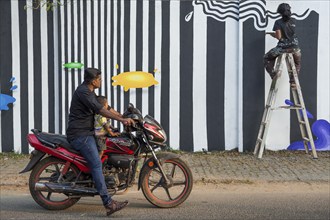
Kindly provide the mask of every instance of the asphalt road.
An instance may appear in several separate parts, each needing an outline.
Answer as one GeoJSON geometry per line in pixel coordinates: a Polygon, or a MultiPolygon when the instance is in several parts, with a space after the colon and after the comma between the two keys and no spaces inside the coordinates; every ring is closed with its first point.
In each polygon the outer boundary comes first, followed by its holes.
{"type": "MultiPolygon", "coordinates": [[[[186,202],[177,208],[167,209],[156,208],[145,199],[141,191],[134,189],[121,196],[113,197],[118,200],[128,199],[130,203],[128,207],[121,211],[112,215],[111,218],[120,219],[330,219],[330,204],[329,183],[324,183],[315,185],[304,183],[279,183],[275,184],[269,183],[265,183],[261,185],[237,184],[238,185],[225,184],[216,186],[210,185],[201,185],[195,186],[190,196],[186,202]]],[[[38,206],[26,190],[16,191],[8,189],[1,189],[1,208],[0,219],[91,219],[105,219],[105,212],[98,197],[92,198],[83,198],[75,205],[67,210],[59,211],[48,211],[38,206]]]]}

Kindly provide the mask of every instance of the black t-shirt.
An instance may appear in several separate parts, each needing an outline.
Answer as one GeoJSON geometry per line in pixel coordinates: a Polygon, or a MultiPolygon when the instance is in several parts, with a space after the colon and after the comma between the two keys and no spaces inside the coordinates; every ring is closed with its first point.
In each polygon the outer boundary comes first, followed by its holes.
{"type": "Polygon", "coordinates": [[[290,18],[288,21],[284,21],[281,17],[281,19],[275,21],[274,28],[273,26],[273,31],[275,31],[280,30],[282,35],[282,39],[279,40],[278,45],[280,47],[284,49],[291,48],[298,48],[299,46],[298,38],[297,38],[295,30],[296,26],[296,21],[294,18],[290,18]]]}
{"type": "Polygon", "coordinates": [[[76,90],[73,95],[71,103],[68,123],[68,127],[66,132],[68,141],[72,141],[76,137],[81,136],[94,135],[94,114],[99,112],[103,107],[97,100],[94,91],[90,91],[86,83],[82,83],[76,90]]]}

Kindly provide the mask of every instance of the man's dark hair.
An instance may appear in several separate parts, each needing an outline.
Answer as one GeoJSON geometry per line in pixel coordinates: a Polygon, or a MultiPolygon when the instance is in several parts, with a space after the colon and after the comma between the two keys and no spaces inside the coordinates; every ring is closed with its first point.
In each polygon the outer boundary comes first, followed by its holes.
{"type": "Polygon", "coordinates": [[[84,82],[88,84],[90,83],[100,75],[101,75],[101,71],[99,69],[93,68],[86,68],[84,72],[84,82]]]}
{"type": "Polygon", "coordinates": [[[277,9],[277,11],[282,17],[284,21],[286,21],[290,20],[291,16],[291,9],[290,5],[286,3],[283,3],[279,5],[277,9]]]}
{"type": "Polygon", "coordinates": [[[105,96],[97,96],[97,100],[100,104],[104,105],[106,103],[107,99],[105,96]]]}

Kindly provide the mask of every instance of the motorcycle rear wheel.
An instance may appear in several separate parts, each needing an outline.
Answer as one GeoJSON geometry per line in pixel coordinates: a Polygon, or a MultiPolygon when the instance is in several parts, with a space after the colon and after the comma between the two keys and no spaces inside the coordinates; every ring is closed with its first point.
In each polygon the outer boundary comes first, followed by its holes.
{"type": "MultiPolygon", "coordinates": [[[[46,209],[51,210],[63,210],[68,208],[78,202],[80,198],[70,198],[66,195],[62,193],[58,193],[41,191],[35,189],[35,185],[37,182],[42,183],[48,183],[52,182],[53,183],[58,182],[59,177],[62,170],[66,162],[63,160],[53,157],[47,157],[39,162],[32,171],[30,175],[29,182],[29,186],[30,192],[34,200],[41,206],[46,209]]],[[[79,172],[78,168],[72,164],[65,175],[59,180],[63,183],[74,181],[77,176],[79,172]]]]}
{"type": "Polygon", "coordinates": [[[173,158],[165,161],[162,165],[163,169],[167,176],[171,181],[172,185],[168,186],[164,183],[164,179],[158,167],[154,166],[151,168],[147,166],[141,172],[142,183],[141,186],[142,191],[147,200],[154,205],[161,208],[170,208],[175,207],[179,205],[185,201],[189,196],[191,192],[193,185],[193,177],[190,168],[186,164],[186,163],[179,158],[173,158]]]}

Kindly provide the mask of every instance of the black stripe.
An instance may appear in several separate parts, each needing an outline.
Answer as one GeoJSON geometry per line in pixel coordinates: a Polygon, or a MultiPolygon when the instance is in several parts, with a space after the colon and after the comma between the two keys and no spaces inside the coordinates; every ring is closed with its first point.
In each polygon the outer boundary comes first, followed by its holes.
{"type": "Polygon", "coordinates": [[[53,11],[47,11],[47,27],[48,45],[48,101],[48,105],[49,111],[48,109],[49,119],[49,126],[48,131],[54,133],[55,131],[55,102],[55,98],[54,77],[54,38],[53,33],[54,35],[53,26],[53,11]]]}
{"type": "MultiPolygon", "coordinates": [[[[65,55],[64,61],[65,59],[64,63],[68,63],[69,62],[68,57],[68,36],[67,32],[71,30],[68,30],[68,9],[67,5],[64,5],[65,8],[64,13],[64,48],[65,52],[64,57],[65,55]]],[[[65,73],[65,80],[64,84],[66,85],[65,88],[65,129],[67,128],[68,114],[69,103],[68,90],[68,86],[69,72],[68,68],[65,68],[64,75],[65,73]]]]}
{"type": "Polygon", "coordinates": [[[170,81],[169,74],[169,56],[170,50],[169,52],[170,40],[170,10],[169,6],[170,2],[168,1],[162,1],[162,29],[161,58],[161,94],[161,122],[162,126],[168,135],[168,144],[170,139],[169,132],[169,127],[170,123],[169,118],[169,79],[170,81]]]}
{"type": "MultiPolygon", "coordinates": [[[[124,21],[124,34],[125,32],[124,39],[124,72],[126,72],[130,71],[130,1],[124,1],[124,16],[125,14],[124,21]]],[[[129,91],[125,92],[124,93],[124,109],[126,109],[128,105],[129,101],[129,91]]]]}
{"type": "MultiPolygon", "coordinates": [[[[74,46],[75,40],[74,35],[77,34],[75,30],[74,22],[74,7],[78,4],[72,2],[71,5],[71,14],[68,16],[71,16],[71,30],[67,30],[71,32],[71,39],[68,40],[71,40],[71,49],[70,47],[71,52],[71,56],[69,62],[73,62],[76,60],[75,55],[75,53],[74,53],[76,49],[74,46]]],[[[72,96],[75,90],[75,74],[77,74],[77,73],[76,69],[71,69],[69,72],[69,74],[71,78],[71,92],[72,96]]]]}
{"type": "Polygon", "coordinates": [[[225,23],[216,20],[212,18],[207,18],[207,87],[207,107],[207,129],[208,151],[225,150],[224,131],[224,87],[225,65],[225,34],[225,23]]]}
{"type": "Polygon", "coordinates": [[[193,19],[189,22],[185,22],[185,16],[193,10],[191,2],[182,1],[180,4],[180,68],[180,149],[187,151],[193,151],[193,102],[192,91],[193,61],[193,19]]]}
{"type": "MultiPolygon", "coordinates": [[[[153,74],[154,76],[155,62],[155,0],[151,0],[150,2],[149,0],[149,29],[148,34],[149,32],[148,43],[149,41],[148,49],[149,47],[148,56],[149,56],[148,61],[148,72],[153,74]]],[[[154,101],[155,97],[155,88],[156,87],[152,86],[148,88],[148,109],[148,114],[153,117],[154,117],[155,105],[154,101]]]]}
{"type": "MultiPolygon", "coordinates": [[[[121,1],[117,1],[117,62],[119,66],[119,67],[117,70],[117,75],[120,74],[120,69],[122,69],[123,65],[123,63],[121,63],[121,25],[121,1]]],[[[120,110],[121,104],[121,99],[120,101],[121,95],[121,86],[116,86],[117,90],[117,104],[116,109],[119,113],[120,110]]],[[[120,122],[118,121],[116,121],[118,129],[120,126],[120,122]]]]}
{"type": "MultiPolygon", "coordinates": [[[[111,25],[111,29],[110,34],[111,34],[110,49],[111,53],[110,58],[110,74],[111,80],[114,75],[114,65],[115,67],[113,56],[114,58],[115,52],[113,49],[114,47],[114,11],[114,3],[115,2],[111,1],[110,9],[110,13],[111,17],[110,16],[111,22],[110,20],[111,25]]],[[[114,105],[114,86],[110,86],[111,92],[111,100],[110,104],[112,107],[116,107],[114,105]]],[[[112,120],[112,124],[114,124],[114,120],[112,120]]],[[[111,83],[112,85],[112,80],[111,83]]]]}
{"type": "Polygon", "coordinates": [[[252,19],[248,19],[250,20],[245,21],[243,27],[243,97],[243,151],[250,151],[254,150],[254,148],[264,107],[264,92],[265,87],[264,83],[265,77],[263,65],[262,58],[265,52],[265,36],[264,32],[256,30],[252,19]]]}
{"type": "Polygon", "coordinates": [[[19,16],[20,38],[20,71],[22,74],[20,74],[20,97],[21,113],[20,111],[21,117],[21,139],[22,153],[26,154],[29,153],[28,144],[26,140],[26,136],[29,132],[29,110],[28,105],[29,107],[28,100],[29,100],[28,95],[28,74],[24,74],[28,72],[28,61],[27,38],[27,11],[23,9],[26,3],[27,2],[19,1],[19,16]]]}
{"type": "Polygon", "coordinates": [[[90,65],[93,67],[95,67],[94,52],[94,45],[95,47],[94,42],[94,2],[96,1],[91,1],[90,6],[91,4],[91,50],[90,54],[92,57],[92,63],[90,65]]]}
{"type": "MultiPolygon", "coordinates": [[[[107,57],[107,44],[108,46],[107,37],[107,20],[108,14],[107,7],[108,1],[104,1],[104,35],[104,61],[103,59],[104,65],[104,70],[101,71],[104,71],[105,89],[105,96],[107,96],[108,92],[108,71],[107,64],[108,66],[107,57]]],[[[110,102],[109,97],[107,97],[108,101],[109,102],[110,102]]]]}
{"type": "Polygon", "coordinates": [[[42,94],[42,83],[41,79],[42,75],[41,62],[42,59],[41,54],[41,38],[40,33],[41,35],[40,24],[40,10],[33,10],[33,46],[34,62],[33,60],[34,66],[34,85],[33,83],[34,91],[34,112],[35,128],[38,129],[42,130],[42,98],[41,100],[42,94]]]}
{"type": "MultiPolygon", "coordinates": [[[[0,65],[1,81],[0,88],[1,94],[9,95],[12,96],[12,91],[10,91],[11,86],[15,84],[9,82],[12,76],[12,47],[11,22],[11,1],[0,1],[0,65]]],[[[1,144],[2,152],[8,152],[13,151],[14,147],[13,138],[13,104],[8,104],[9,110],[1,110],[1,144]]]]}
{"type": "Polygon", "coordinates": [[[84,61],[83,59],[84,64],[84,68],[88,68],[90,65],[90,63],[88,63],[88,50],[87,52],[88,47],[87,36],[87,5],[86,1],[88,0],[84,0],[83,3],[83,16],[82,14],[83,19],[83,23],[84,27],[83,26],[84,42],[83,41],[84,49],[84,61]]]}
{"type": "MultiPolygon", "coordinates": [[[[319,15],[313,10],[310,15],[305,19],[301,21],[297,21],[296,24],[297,27],[296,32],[299,39],[299,43],[302,53],[302,57],[301,70],[299,76],[300,84],[301,84],[304,101],[307,109],[314,117],[314,119],[310,119],[310,126],[317,118],[317,77],[318,41],[318,33],[319,15]]],[[[291,121],[290,138],[291,142],[299,140],[302,140],[296,113],[295,111],[291,111],[291,116],[290,123],[291,121]]],[[[292,96],[291,98],[292,102],[293,100],[292,96]]]]}
{"type": "Polygon", "coordinates": [[[62,113],[62,109],[65,107],[62,104],[62,69],[63,71],[62,62],[62,41],[61,32],[64,31],[61,27],[63,21],[61,18],[61,11],[62,10],[60,7],[56,10],[58,14],[58,95],[57,93],[59,102],[58,104],[59,106],[59,113],[58,111],[59,117],[59,132],[60,134],[64,134],[66,132],[62,130],[63,123],[62,122],[63,117],[62,113]]]}
{"type": "MultiPolygon", "coordinates": [[[[82,21],[81,14],[81,1],[79,2],[77,2],[77,21],[78,19],[77,28],[77,34],[78,38],[77,43],[78,48],[76,48],[77,52],[77,61],[84,64],[84,62],[82,60],[82,52],[81,48],[82,44],[81,37],[83,33],[81,33],[81,19],[82,21]]],[[[78,83],[79,85],[82,81],[81,72],[82,74],[82,69],[79,68],[77,72],[78,76],[78,83]]]]}
{"type": "MultiPolygon", "coordinates": [[[[142,71],[143,59],[142,61],[143,55],[143,1],[136,1],[137,12],[136,13],[137,17],[136,18],[136,70],[138,71],[142,71]]],[[[137,88],[136,91],[136,107],[142,111],[142,90],[141,88],[137,88]]]]}

